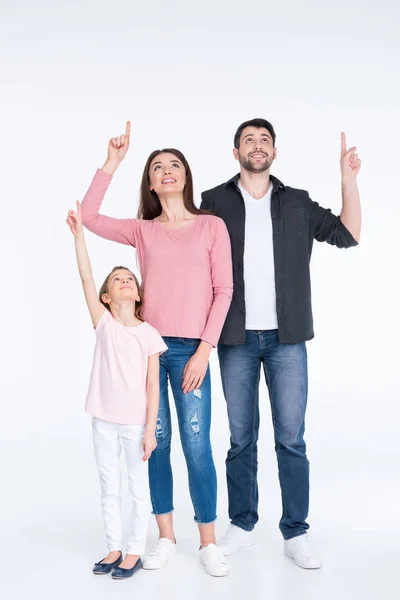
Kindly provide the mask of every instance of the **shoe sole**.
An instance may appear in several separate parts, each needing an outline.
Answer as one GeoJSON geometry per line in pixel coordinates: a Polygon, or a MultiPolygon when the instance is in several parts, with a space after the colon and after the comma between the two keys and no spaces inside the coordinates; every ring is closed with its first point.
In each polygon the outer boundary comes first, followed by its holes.
{"type": "Polygon", "coordinates": [[[200,563],[204,568],[206,574],[212,577],[223,577],[228,575],[230,571],[229,566],[228,569],[224,572],[216,573],[212,573],[208,571],[206,565],[200,559],[200,563]]]}
{"type": "Polygon", "coordinates": [[[167,562],[159,566],[145,566],[145,564],[143,564],[142,568],[145,570],[159,570],[166,567],[168,565],[169,561],[167,561],[167,562]]]}
{"type": "Polygon", "coordinates": [[[156,567],[150,566],[146,566],[146,565],[145,561],[142,566],[143,569],[146,570],[157,570],[161,569],[165,567],[175,558],[176,554],[173,554],[170,558],[169,560],[159,566],[154,566],[156,567]]]}
{"type": "Polygon", "coordinates": [[[140,573],[143,568],[141,569],[139,569],[132,574],[128,576],[123,577],[119,577],[117,576],[111,575],[111,578],[115,580],[119,580],[130,579],[130,578],[139,576],[140,573]]]}
{"type": "Polygon", "coordinates": [[[308,566],[304,566],[296,562],[293,556],[284,552],[284,555],[288,558],[292,560],[293,560],[294,564],[300,568],[304,569],[305,570],[318,570],[318,569],[322,568],[322,565],[310,567],[308,566]]]}
{"type": "Polygon", "coordinates": [[[239,548],[236,550],[232,552],[225,552],[223,548],[223,547],[218,546],[224,555],[225,556],[232,556],[240,552],[241,550],[246,549],[252,547],[256,544],[256,542],[252,542],[252,543],[244,545],[243,545],[239,548]]]}

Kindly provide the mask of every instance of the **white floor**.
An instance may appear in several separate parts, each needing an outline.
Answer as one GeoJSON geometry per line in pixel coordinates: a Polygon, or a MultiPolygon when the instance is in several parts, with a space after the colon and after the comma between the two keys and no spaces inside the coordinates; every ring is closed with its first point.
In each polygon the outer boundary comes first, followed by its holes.
{"type": "MultiPolygon", "coordinates": [[[[329,420],[329,414],[334,398],[325,394],[323,427],[317,407],[310,409],[308,443],[312,469],[312,485],[310,519],[312,538],[323,556],[325,566],[319,571],[302,571],[283,555],[283,545],[277,526],[280,514],[280,497],[268,410],[263,408],[263,423],[260,445],[260,521],[257,527],[257,545],[230,558],[231,572],[226,579],[213,579],[204,574],[197,557],[198,541],[187,488],[185,467],[176,435],[173,451],[175,482],[175,520],[179,555],[169,567],[159,572],[141,572],[131,580],[119,581],[91,575],[92,564],[103,557],[105,550],[98,494],[99,487],[92,452],[89,418],[83,414],[75,423],[62,423],[51,434],[47,431],[18,441],[6,441],[0,447],[2,462],[1,559],[0,597],[8,600],[31,598],[51,599],[91,598],[149,598],[198,599],[209,598],[325,600],[336,599],[387,599],[399,597],[398,572],[400,563],[398,483],[398,458],[386,444],[380,431],[380,442],[360,425],[356,435],[352,435],[349,426],[363,398],[353,404],[338,435],[332,436],[340,420],[329,420]]],[[[214,418],[220,424],[213,430],[214,454],[219,478],[218,532],[220,536],[228,524],[224,467],[227,433],[223,403],[214,409],[214,418]]],[[[149,547],[156,541],[156,528],[152,519],[150,528],[149,547]]]]}

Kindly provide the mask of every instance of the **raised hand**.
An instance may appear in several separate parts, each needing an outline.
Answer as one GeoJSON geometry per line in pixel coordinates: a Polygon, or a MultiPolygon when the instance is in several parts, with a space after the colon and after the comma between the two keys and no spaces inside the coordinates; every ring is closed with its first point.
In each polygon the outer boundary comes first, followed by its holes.
{"type": "Polygon", "coordinates": [[[131,126],[129,121],[127,121],[126,126],[125,133],[117,137],[111,138],[108,145],[108,154],[107,161],[119,165],[126,155],[129,148],[130,136],[130,128],[131,126]]]}
{"type": "Polygon", "coordinates": [[[81,215],[81,206],[79,201],[77,201],[77,211],[69,210],[66,221],[67,225],[70,227],[71,231],[75,237],[83,232],[83,229],[81,215]]]}
{"type": "Polygon", "coordinates": [[[356,147],[353,147],[347,150],[346,143],[346,138],[345,133],[341,132],[341,155],[340,162],[342,177],[342,181],[355,181],[361,167],[361,161],[356,153],[356,147]]]}

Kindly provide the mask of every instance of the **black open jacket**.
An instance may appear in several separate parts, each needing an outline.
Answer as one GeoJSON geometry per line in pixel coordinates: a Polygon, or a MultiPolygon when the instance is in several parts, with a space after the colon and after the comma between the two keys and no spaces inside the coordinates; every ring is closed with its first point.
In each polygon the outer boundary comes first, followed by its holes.
{"type": "MultiPolygon", "coordinates": [[[[327,242],[340,248],[347,248],[358,245],[356,241],[338,217],[311,200],[308,192],[286,186],[276,178],[271,176],[272,186],[271,207],[277,312],[280,343],[297,343],[312,339],[314,335],[311,299],[310,269],[309,267],[314,239],[327,242]]],[[[245,342],[245,303],[243,266],[245,227],[245,204],[238,186],[239,174],[227,182],[203,193],[201,208],[211,211],[224,220],[230,235],[232,250],[234,290],[232,302],[220,338],[220,344],[241,344],[245,342]]],[[[263,240],[260,240],[260,252],[263,251],[263,240]]]]}

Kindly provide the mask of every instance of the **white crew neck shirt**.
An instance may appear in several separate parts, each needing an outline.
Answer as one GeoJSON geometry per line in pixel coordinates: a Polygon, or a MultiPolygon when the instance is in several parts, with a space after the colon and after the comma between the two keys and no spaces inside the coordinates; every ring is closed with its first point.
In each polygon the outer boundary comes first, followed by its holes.
{"type": "Polygon", "coordinates": [[[273,246],[273,237],[271,211],[272,181],[266,195],[260,199],[255,199],[245,190],[239,181],[239,186],[245,205],[246,216],[245,223],[244,268],[245,301],[246,311],[246,330],[269,330],[278,328],[276,305],[275,276],[273,246]]]}

